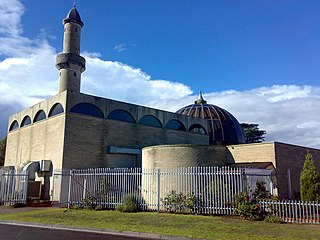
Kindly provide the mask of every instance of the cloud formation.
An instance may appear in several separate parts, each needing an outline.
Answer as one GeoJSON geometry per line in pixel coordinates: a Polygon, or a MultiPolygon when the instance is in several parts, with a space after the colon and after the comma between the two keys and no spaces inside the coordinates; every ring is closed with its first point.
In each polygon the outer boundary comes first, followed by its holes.
{"type": "MultiPolygon", "coordinates": [[[[210,103],[226,109],[236,117],[239,122],[258,123],[261,129],[267,130],[266,141],[276,141],[283,142],[316,148],[320,148],[320,115],[316,113],[320,108],[320,87],[308,86],[284,85],[275,85],[270,87],[263,87],[240,92],[233,90],[216,93],[209,93],[202,96],[210,103]]],[[[168,108],[170,106],[169,110],[174,111],[177,109],[192,103],[197,97],[196,95],[183,97],[178,100],[169,100],[153,102],[152,105],[162,109],[168,108]]]]}
{"type": "Polygon", "coordinates": [[[113,47],[113,51],[114,50],[118,52],[122,52],[128,50],[127,45],[128,44],[122,43],[120,44],[118,44],[113,47]]]}
{"type": "MultiPolygon", "coordinates": [[[[0,62],[0,139],[6,134],[8,116],[40,101],[58,92],[58,71],[54,68],[56,51],[48,42],[39,29],[39,37],[35,39],[30,39],[23,36],[23,30],[21,26],[21,17],[24,11],[23,5],[18,0],[12,0],[3,4],[4,0],[0,0],[0,54],[3,58],[0,62]]],[[[320,86],[275,85],[262,87],[245,91],[230,90],[222,92],[204,93],[204,98],[210,103],[224,108],[230,112],[241,122],[258,123],[261,129],[267,130],[266,140],[271,141],[275,140],[305,146],[320,148],[320,116],[317,112],[320,108],[320,86]]],[[[87,70],[83,73],[82,84],[82,92],[127,102],[139,104],[171,111],[175,111],[182,107],[193,103],[197,98],[188,85],[168,80],[154,79],[140,69],[134,68],[122,63],[103,60],[99,53],[93,53],[83,52],[87,62],[87,70]]]]}

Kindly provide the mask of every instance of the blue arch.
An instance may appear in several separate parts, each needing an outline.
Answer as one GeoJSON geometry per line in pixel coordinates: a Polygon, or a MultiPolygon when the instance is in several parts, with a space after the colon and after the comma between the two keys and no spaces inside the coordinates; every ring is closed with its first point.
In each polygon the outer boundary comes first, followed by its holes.
{"type": "Polygon", "coordinates": [[[11,131],[15,130],[19,128],[19,125],[17,121],[15,119],[11,124],[9,130],[10,131],[11,131]]]}
{"type": "Polygon", "coordinates": [[[51,117],[59,114],[64,112],[64,109],[60,103],[57,103],[53,105],[49,112],[48,118],[49,117],[51,117]]]}
{"type": "Polygon", "coordinates": [[[31,124],[31,119],[28,115],[24,117],[21,123],[21,127],[23,127],[31,124]]]}
{"type": "Polygon", "coordinates": [[[201,134],[207,134],[207,131],[206,130],[202,125],[198,124],[194,124],[190,126],[189,131],[190,132],[201,134]]]}
{"type": "Polygon", "coordinates": [[[36,114],[34,118],[33,123],[40,121],[44,119],[46,119],[46,115],[44,111],[43,110],[39,110],[36,114]]]}
{"type": "Polygon", "coordinates": [[[104,118],[104,116],[101,110],[96,106],[90,103],[80,103],[78,104],[77,104],[70,109],[70,112],[76,113],[84,115],[87,115],[95,117],[104,118]]]}
{"type": "Polygon", "coordinates": [[[165,128],[170,129],[185,131],[186,131],[186,128],[183,123],[182,124],[179,120],[171,119],[170,122],[169,120],[165,126],[165,128]]]}
{"type": "Polygon", "coordinates": [[[139,123],[142,124],[149,126],[156,127],[162,127],[162,125],[159,119],[154,116],[150,115],[146,115],[141,118],[140,117],[139,123]]]}
{"type": "Polygon", "coordinates": [[[128,112],[124,110],[120,109],[115,109],[117,110],[114,110],[108,114],[107,119],[111,119],[121,121],[127,122],[134,123],[136,122],[132,115],[128,112]]]}

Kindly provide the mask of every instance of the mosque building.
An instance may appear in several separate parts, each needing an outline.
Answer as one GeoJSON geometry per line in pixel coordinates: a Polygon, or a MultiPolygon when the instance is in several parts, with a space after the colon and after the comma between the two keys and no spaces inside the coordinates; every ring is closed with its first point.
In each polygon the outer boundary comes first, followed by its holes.
{"type": "Polygon", "coordinates": [[[59,71],[59,90],[58,94],[9,117],[5,168],[30,171],[30,180],[41,179],[43,191],[42,199],[50,199],[50,179],[55,169],[69,169],[138,167],[149,168],[203,166],[224,166],[228,165],[275,169],[278,192],[281,197],[292,197],[294,193],[299,191],[299,176],[307,149],[312,153],[317,166],[320,167],[320,150],[276,142],[272,142],[252,144],[244,144],[244,137],[241,127],[235,117],[230,113],[222,108],[206,103],[201,93],[195,103],[180,109],[175,113],[81,93],[81,74],[85,71],[86,65],[85,58],[80,55],[81,30],[84,25],[75,5],[63,21],[64,31],[63,52],[56,56],[56,67],[59,71]]]}

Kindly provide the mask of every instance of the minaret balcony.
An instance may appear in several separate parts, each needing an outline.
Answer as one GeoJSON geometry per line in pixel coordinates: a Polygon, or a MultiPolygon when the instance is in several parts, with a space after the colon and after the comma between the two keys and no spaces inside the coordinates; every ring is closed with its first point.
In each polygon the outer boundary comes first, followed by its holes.
{"type": "Polygon", "coordinates": [[[85,71],[85,62],[86,64],[85,58],[82,57],[82,56],[71,53],[62,53],[58,55],[57,54],[56,61],[56,65],[55,65],[58,70],[62,69],[66,69],[68,68],[72,69],[76,69],[80,71],[81,73],[85,71]]]}

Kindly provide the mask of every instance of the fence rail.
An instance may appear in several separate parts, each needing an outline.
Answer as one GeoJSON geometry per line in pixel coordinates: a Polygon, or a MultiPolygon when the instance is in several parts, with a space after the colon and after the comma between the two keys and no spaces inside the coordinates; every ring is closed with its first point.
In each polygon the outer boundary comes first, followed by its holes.
{"type": "Polygon", "coordinates": [[[320,224],[320,203],[312,202],[297,201],[289,200],[283,201],[261,201],[260,203],[262,208],[268,212],[282,219],[286,222],[295,223],[305,223],[320,224]]]}
{"type": "Polygon", "coordinates": [[[0,205],[4,205],[11,206],[17,204],[26,204],[27,199],[28,179],[28,172],[26,171],[4,170],[0,170],[0,205]]]}

